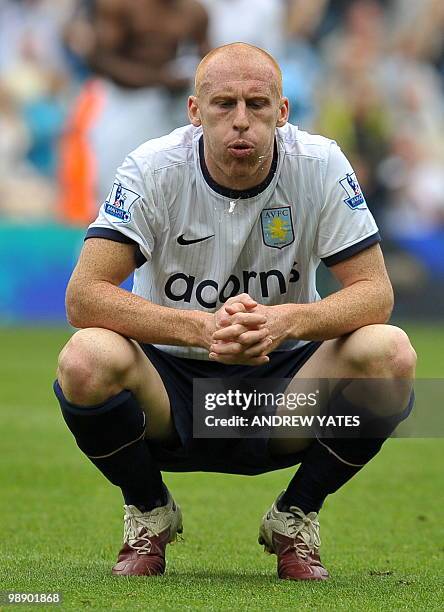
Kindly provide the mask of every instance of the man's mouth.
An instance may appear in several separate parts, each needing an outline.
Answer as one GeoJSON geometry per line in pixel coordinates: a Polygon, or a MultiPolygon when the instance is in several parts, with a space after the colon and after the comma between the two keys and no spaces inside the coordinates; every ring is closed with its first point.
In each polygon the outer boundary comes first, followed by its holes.
{"type": "Polygon", "coordinates": [[[246,157],[252,154],[254,150],[254,146],[250,143],[246,141],[235,141],[228,146],[228,150],[233,157],[239,158],[246,157]]]}

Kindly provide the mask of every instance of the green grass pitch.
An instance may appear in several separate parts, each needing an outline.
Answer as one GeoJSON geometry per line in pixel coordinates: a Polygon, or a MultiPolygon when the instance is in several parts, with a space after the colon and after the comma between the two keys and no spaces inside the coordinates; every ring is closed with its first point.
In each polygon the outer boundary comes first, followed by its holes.
{"type": "MultiPolygon", "coordinates": [[[[0,513],[0,590],[27,592],[63,592],[62,609],[133,610],[357,610],[440,610],[444,609],[443,576],[443,440],[392,440],[366,469],[327,502],[321,514],[322,557],[332,576],[329,582],[318,584],[283,582],[275,577],[275,557],[264,554],[256,541],[260,516],[291,477],[293,469],[256,477],[203,474],[166,475],[166,481],[184,512],[184,541],[168,548],[168,570],[161,578],[114,578],[109,575],[122,537],[122,504],[119,491],[110,485],[81,454],[64,425],[51,390],[57,352],[69,335],[68,330],[0,330],[0,421],[2,430],[0,473],[1,508],[0,513]]],[[[406,326],[419,355],[418,376],[444,377],[444,327],[406,326]]]]}

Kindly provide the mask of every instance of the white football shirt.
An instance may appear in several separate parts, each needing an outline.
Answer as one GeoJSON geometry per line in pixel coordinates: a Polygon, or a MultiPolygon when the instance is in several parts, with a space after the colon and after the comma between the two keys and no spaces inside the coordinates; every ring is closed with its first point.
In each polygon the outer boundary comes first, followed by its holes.
{"type": "MultiPolygon", "coordinates": [[[[148,141],[130,154],[119,169],[110,193],[100,210],[98,218],[89,228],[86,238],[98,237],[138,245],[138,267],[135,271],[133,293],[166,307],[214,312],[230,297],[246,291],[261,304],[310,303],[320,299],[316,289],[316,269],[322,259],[328,267],[344,260],[380,241],[377,225],[367,206],[352,168],[336,143],[323,137],[306,133],[290,124],[276,130],[274,158],[270,173],[263,183],[248,191],[233,191],[216,184],[209,174],[204,161],[202,129],[189,126],[177,129],[167,136],[148,141]]],[[[196,347],[162,346],[157,347],[180,357],[207,359],[206,350],[196,347]]],[[[305,341],[292,341],[281,345],[280,351],[304,345],[305,341]]]]}

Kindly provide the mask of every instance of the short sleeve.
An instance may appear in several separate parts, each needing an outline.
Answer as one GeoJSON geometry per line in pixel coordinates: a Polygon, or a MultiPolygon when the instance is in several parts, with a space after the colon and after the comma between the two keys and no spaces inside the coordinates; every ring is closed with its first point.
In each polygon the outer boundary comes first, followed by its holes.
{"type": "Polygon", "coordinates": [[[94,238],[104,238],[118,242],[138,245],[140,252],[145,260],[150,259],[154,246],[156,234],[161,223],[161,216],[156,196],[154,180],[150,174],[144,175],[139,168],[137,163],[130,154],[117,171],[115,179],[107,198],[100,208],[97,219],[89,226],[85,239],[94,238]]]}
{"type": "Polygon", "coordinates": [[[368,207],[355,174],[349,162],[336,143],[331,143],[324,184],[324,197],[315,242],[315,254],[328,266],[332,266],[381,241],[376,223],[368,207]]]}

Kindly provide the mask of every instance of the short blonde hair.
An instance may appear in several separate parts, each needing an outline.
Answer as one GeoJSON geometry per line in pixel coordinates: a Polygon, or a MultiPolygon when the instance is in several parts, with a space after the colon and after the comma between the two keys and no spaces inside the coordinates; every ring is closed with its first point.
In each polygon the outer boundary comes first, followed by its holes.
{"type": "Polygon", "coordinates": [[[277,88],[279,97],[282,97],[282,72],[280,66],[272,55],[262,48],[247,43],[239,42],[235,42],[212,49],[201,61],[196,69],[195,78],[195,95],[199,95],[204,72],[207,65],[211,59],[220,54],[227,52],[227,54],[238,55],[242,53],[255,53],[266,58],[273,67],[277,77],[277,88]]]}

